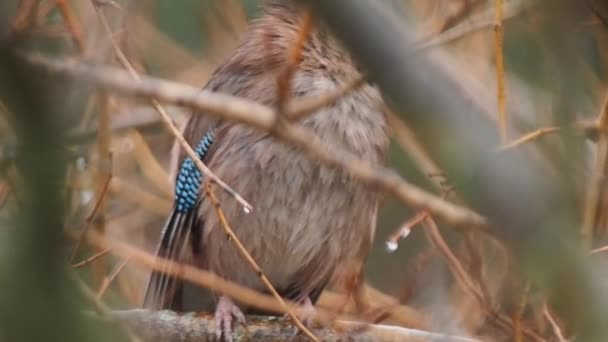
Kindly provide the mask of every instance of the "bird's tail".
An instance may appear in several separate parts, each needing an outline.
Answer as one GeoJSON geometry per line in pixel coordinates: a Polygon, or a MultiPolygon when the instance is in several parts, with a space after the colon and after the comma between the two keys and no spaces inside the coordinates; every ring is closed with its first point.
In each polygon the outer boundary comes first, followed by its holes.
{"type": "MultiPolygon", "coordinates": [[[[190,235],[197,235],[196,216],[199,208],[185,212],[173,209],[163,229],[160,243],[156,255],[173,262],[184,262],[186,259],[188,245],[191,240],[198,238],[190,235]]],[[[149,280],[144,299],[143,307],[150,309],[167,309],[180,311],[182,306],[181,295],[184,286],[184,282],[171,274],[171,269],[169,263],[163,262],[161,270],[153,271],[149,280]]]]}

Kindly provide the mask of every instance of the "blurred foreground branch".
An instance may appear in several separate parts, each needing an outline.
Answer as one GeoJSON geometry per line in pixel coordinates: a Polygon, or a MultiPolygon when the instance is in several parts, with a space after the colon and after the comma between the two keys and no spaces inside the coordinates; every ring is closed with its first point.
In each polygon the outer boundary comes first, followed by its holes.
{"type": "MultiPolygon", "coordinates": [[[[557,153],[551,161],[535,159],[526,149],[515,149],[496,154],[499,134],[494,123],[484,118],[483,109],[467,100],[457,82],[451,77],[448,68],[438,60],[437,55],[423,56],[416,54],[413,47],[413,30],[394,17],[386,5],[362,0],[336,0],[332,1],[310,0],[328,25],[367,71],[371,79],[377,82],[385,96],[410,125],[434,158],[446,171],[452,183],[461,185],[462,194],[467,203],[487,217],[492,224],[489,230],[508,246],[536,285],[547,290],[562,317],[574,331],[578,339],[586,341],[599,341],[608,336],[608,327],[605,323],[608,305],[587,259],[580,249],[578,237],[574,232],[579,220],[573,179],[578,177],[568,165],[573,162],[571,154],[557,153]]],[[[564,135],[563,143],[571,148],[581,145],[572,135],[564,135]]],[[[546,6],[559,7],[568,1],[560,1],[546,6]]]]}
{"type": "MultiPolygon", "coordinates": [[[[146,342],[200,342],[215,341],[215,323],[211,314],[206,315],[190,314],[178,314],[168,311],[129,310],[127,311],[113,311],[113,318],[121,321],[125,321],[136,331],[141,332],[140,337],[146,342]]],[[[405,342],[422,341],[465,342],[473,342],[477,340],[461,337],[444,335],[418,330],[386,325],[367,325],[362,323],[347,321],[335,321],[338,331],[326,328],[314,329],[314,333],[323,341],[349,341],[353,342],[364,341],[401,341],[405,342]]],[[[253,342],[258,341],[270,341],[274,342],[289,341],[308,341],[307,337],[301,334],[295,335],[293,325],[287,320],[275,317],[248,316],[247,326],[239,325],[235,330],[233,339],[237,341],[244,340],[253,342]]]]}
{"type": "MultiPolygon", "coordinates": [[[[455,205],[408,183],[392,170],[374,166],[362,161],[344,149],[327,145],[308,129],[282,121],[273,109],[241,98],[207,91],[177,83],[150,77],[141,77],[141,80],[133,80],[128,73],[119,69],[85,64],[37,56],[24,56],[25,60],[42,71],[57,76],[61,76],[90,82],[99,87],[118,94],[153,98],[157,100],[187,107],[203,113],[247,124],[270,132],[289,143],[300,148],[314,158],[328,165],[341,168],[347,171],[354,177],[369,184],[377,186],[394,195],[408,205],[428,211],[452,225],[467,228],[484,228],[487,223],[483,217],[467,208],[455,205]]],[[[293,107],[299,108],[296,102],[293,107]]]]}

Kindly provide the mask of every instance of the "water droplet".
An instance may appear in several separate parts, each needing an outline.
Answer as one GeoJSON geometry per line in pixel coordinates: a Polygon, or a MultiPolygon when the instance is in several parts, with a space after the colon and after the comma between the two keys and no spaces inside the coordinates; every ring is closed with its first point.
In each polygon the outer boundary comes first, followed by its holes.
{"type": "Polygon", "coordinates": [[[405,238],[410,235],[411,229],[406,227],[406,228],[402,230],[401,234],[401,238],[405,238]]]}
{"type": "Polygon", "coordinates": [[[80,193],[81,203],[82,205],[86,205],[87,204],[93,199],[94,195],[93,191],[83,191],[80,193]]]}
{"type": "Polygon", "coordinates": [[[87,166],[87,163],[85,158],[84,157],[80,157],[76,159],[76,166],[79,171],[85,171],[87,166]]]}
{"type": "Polygon", "coordinates": [[[249,214],[251,213],[251,209],[247,207],[243,207],[243,210],[245,214],[249,214]]]}
{"type": "Polygon", "coordinates": [[[386,244],[386,248],[389,253],[391,253],[395,252],[398,248],[399,246],[397,242],[393,241],[387,241],[386,244]]]}

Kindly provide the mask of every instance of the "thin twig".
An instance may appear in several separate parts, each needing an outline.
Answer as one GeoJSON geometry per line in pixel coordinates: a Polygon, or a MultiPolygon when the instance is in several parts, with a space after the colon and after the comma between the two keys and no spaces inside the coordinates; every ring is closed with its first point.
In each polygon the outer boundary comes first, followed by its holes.
{"type": "Polygon", "coordinates": [[[85,41],[83,32],[82,27],[79,23],[77,18],[67,0],[55,0],[55,4],[59,10],[69,31],[70,31],[72,38],[81,52],[85,52],[85,41]]]}
{"type": "Polygon", "coordinates": [[[551,126],[553,127],[542,127],[534,131],[525,134],[519,138],[513,141],[507,143],[500,147],[498,151],[504,151],[509,150],[530,142],[542,136],[558,132],[560,131],[560,127],[551,126]]]}
{"type": "MultiPolygon", "coordinates": [[[[110,149],[111,141],[110,127],[111,123],[110,114],[110,96],[102,90],[98,95],[99,110],[97,120],[97,144],[96,149],[99,166],[98,167],[100,171],[96,173],[95,188],[95,197],[100,199],[97,204],[96,219],[94,222],[94,229],[102,234],[106,232],[105,214],[106,200],[105,193],[107,190],[107,178],[110,178],[112,173],[112,158],[110,149]]],[[[103,260],[98,260],[92,264],[93,281],[96,287],[102,280],[106,272],[106,266],[103,260]]]]}
{"type": "Polygon", "coordinates": [[[602,247],[601,247],[594,249],[590,251],[590,254],[593,254],[600,253],[608,251],[608,246],[604,246],[602,247]]]}
{"type": "MultiPolygon", "coordinates": [[[[160,115],[166,125],[182,147],[200,171],[209,179],[217,184],[230,195],[236,199],[241,204],[245,210],[249,212],[253,210],[253,206],[244,199],[234,190],[220,179],[203,163],[183,136],[159,101],[155,99],[151,99],[151,103],[160,115]]],[[[115,54],[123,66],[135,81],[142,82],[142,78],[133,67],[127,58],[113,38],[112,31],[103,12],[95,6],[98,16],[109,38],[115,54]]]]}
{"type": "Polygon", "coordinates": [[[77,269],[85,266],[97,259],[102,257],[107,254],[111,251],[111,248],[107,248],[103,250],[84,260],[72,265],[72,268],[77,269]]]}
{"type": "Polygon", "coordinates": [[[104,198],[106,194],[111,180],[112,180],[112,176],[111,171],[108,175],[106,180],[96,200],[94,207],[92,211],[86,219],[84,227],[81,230],[80,237],[77,241],[75,246],[70,260],[73,264],[83,240],[96,217],[97,213],[104,198]]]}
{"type": "MultiPolygon", "coordinates": [[[[488,12],[482,13],[464,21],[453,27],[430,39],[426,39],[418,41],[414,44],[415,49],[420,51],[443,45],[461,38],[469,34],[479,30],[491,27],[495,24],[495,14],[488,12]]],[[[503,4],[504,9],[503,14],[503,21],[514,17],[523,12],[526,1],[512,0],[503,4]]]]}
{"type": "Polygon", "coordinates": [[[583,216],[583,222],[581,228],[581,232],[583,239],[586,248],[590,248],[596,222],[597,213],[600,205],[602,190],[604,188],[603,184],[606,178],[608,170],[608,135],[605,133],[608,128],[608,96],[607,94],[604,103],[597,119],[597,124],[601,133],[598,138],[596,157],[593,171],[588,183],[583,216]]]}
{"type": "Polygon", "coordinates": [[[365,162],[339,146],[329,146],[310,130],[304,127],[292,125],[285,122],[277,128],[277,114],[269,107],[237,97],[203,90],[177,83],[149,77],[142,77],[142,81],[135,81],[124,71],[108,67],[98,67],[74,62],[62,61],[41,57],[22,55],[25,61],[40,70],[62,76],[66,76],[92,82],[99,87],[119,93],[153,98],[187,107],[210,115],[251,125],[259,129],[273,132],[277,137],[297,147],[310,156],[327,165],[343,169],[356,179],[370,185],[375,186],[395,196],[404,203],[417,209],[426,210],[455,227],[485,229],[488,223],[484,217],[467,208],[450,203],[407,182],[392,170],[365,162]]]}
{"type": "Polygon", "coordinates": [[[394,232],[386,241],[386,245],[389,251],[394,251],[398,248],[399,240],[404,238],[408,236],[412,228],[420,223],[430,215],[425,211],[421,211],[411,218],[402,224],[399,229],[394,232]]]}
{"type": "Polygon", "coordinates": [[[110,274],[103,278],[101,285],[96,295],[96,298],[100,300],[103,296],[113,281],[124,268],[127,264],[130,258],[126,257],[120,262],[110,274]]]}
{"type": "Polygon", "coordinates": [[[561,328],[554,318],[551,314],[548,307],[547,303],[546,302],[543,306],[543,313],[546,318],[550,324],[554,333],[557,338],[559,342],[568,342],[568,341],[564,336],[561,328]]]}
{"type": "Polygon", "coordinates": [[[506,105],[505,82],[505,73],[503,47],[503,0],[495,0],[495,15],[494,34],[495,52],[496,68],[497,90],[498,116],[499,130],[501,143],[505,144],[508,139],[508,133],[507,129],[508,127],[506,105]]]}
{"type": "Polygon", "coordinates": [[[528,299],[530,288],[530,282],[526,283],[522,292],[521,299],[515,309],[513,317],[513,330],[514,338],[515,342],[524,342],[525,340],[522,332],[523,322],[523,317],[526,307],[528,303],[528,299]]]}
{"type": "Polygon", "coordinates": [[[289,316],[297,327],[313,341],[319,341],[317,337],[307,328],[302,323],[283,299],[254,259],[244,246],[231,228],[226,218],[218,200],[211,187],[210,183],[205,182],[205,190],[208,197],[214,206],[220,222],[226,234],[235,245],[241,254],[249,264],[273,296],[281,305],[283,309],[289,316]]]}
{"type": "Polygon", "coordinates": [[[308,42],[312,28],[313,18],[310,10],[306,10],[302,15],[300,23],[299,30],[297,37],[288,51],[287,61],[284,71],[277,77],[277,108],[279,113],[283,113],[285,106],[288,102],[292,91],[292,83],[293,77],[300,63],[304,46],[308,42]]]}
{"type": "Polygon", "coordinates": [[[428,235],[430,241],[439,251],[445,258],[447,263],[460,286],[472,295],[480,304],[484,306],[486,305],[484,296],[478,287],[469,276],[462,264],[451,250],[439,231],[439,230],[432,217],[427,216],[423,222],[425,226],[425,231],[428,235]]]}
{"type": "Polygon", "coordinates": [[[12,34],[18,34],[27,30],[33,27],[35,23],[36,19],[36,14],[39,4],[39,0],[21,0],[14,19],[12,23],[12,34]]]}
{"type": "MultiPolygon", "coordinates": [[[[513,322],[510,318],[495,311],[492,305],[486,297],[480,287],[476,285],[464,268],[461,262],[451,250],[447,243],[441,235],[437,226],[432,217],[428,216],[424,221],[425,227],[425,232],[431,242],[439,251],[444,257],[448,266],[452,272],[456,281],[463,290],[473,296],[483,310],[503,329],[507,332],[510,332],[514,326],[513,322]]],[[[534,332],[524,327],[520,327],[522,332],[528,339],[532,339],[536,341],[543,341],[543,339],[534,332]]]]}

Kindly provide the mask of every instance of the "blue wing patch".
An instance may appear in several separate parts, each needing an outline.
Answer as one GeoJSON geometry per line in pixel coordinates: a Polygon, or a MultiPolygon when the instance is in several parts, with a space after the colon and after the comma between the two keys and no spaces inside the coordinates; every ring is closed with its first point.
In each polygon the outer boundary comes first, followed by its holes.
{"type": "MultiPolygon", "coordinates": [[[[191,211],[195,207],[198,200],[200,187],[202,183],[202,175],[190,157],[186,157],[182,163],[176,179],[175,196],[175,202],[176,210],[183,213],[191,211]]],[[[200,159],[204,158],[215,139],[215,135],[212,129],[202,139],[195,150],[196,155],[200,159]]]]}

